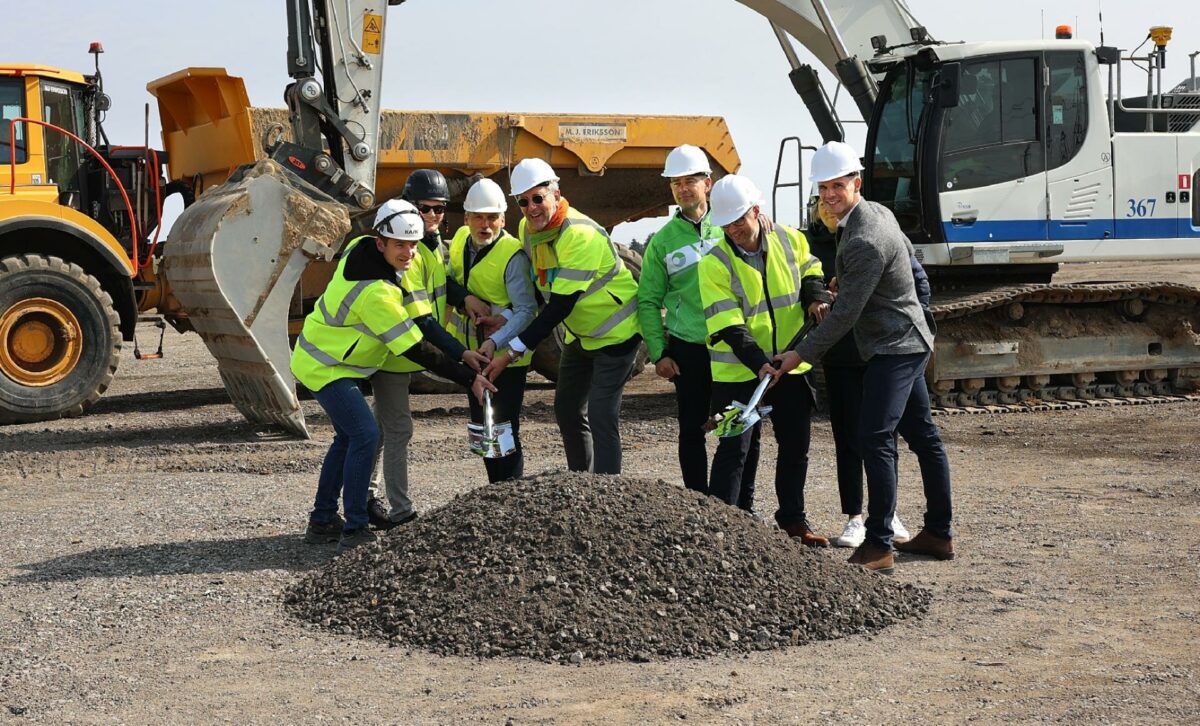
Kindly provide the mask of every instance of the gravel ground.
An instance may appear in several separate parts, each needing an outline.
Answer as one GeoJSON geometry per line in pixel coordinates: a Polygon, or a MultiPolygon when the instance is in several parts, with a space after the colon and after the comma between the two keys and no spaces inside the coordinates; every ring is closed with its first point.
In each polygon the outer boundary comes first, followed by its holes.
{"type": "MultiPolygon", "coordinates": [[[[329,562],[330,548],[304,546],[301,537],[320,459],[332,433],[315,403],[304,403],[314,440],[294,441],[244,423],[222,392],[214,365],[195,336],[168,337],[166,360],[135,362],[128,349],[111,392],[86,418],[0,429],[0,624],[0,721],[16,723],[254,723],[353,721],[371,723],[623,723],[668,721],[789,723],[814,720],[922,723],[963,722],[1194,723],[1200,708],[1200,601],[1200,446],[1200,405],[1190,403],[1057,412],[940,418],[954,473],[959,556],[950,563],[901,556],[894,581],[931,591],[930,612],[877,632],[770,651],[636,663],[583,663],[573,668],[526,658],[455,657],[317,630],[292,619],[283,606],[284,591],[329,562]]],[[[422,397],[413,453],[414,497],[424,512],[445,504],[483,480],[480,462],[466,451],[463,397],[422,397]]],[[[646,374],[630,385],[623,414],[627,475],[677,481],[670,389],[646,374]]],[[[841,528],[828,423],[816,420],[808,496],[814,525],[831,536],[841,528]]],[[[530,473],[565,466],[545,388],[532,387],[522,429],[530,473]]],[[[903,456],[899,511],[911,527],[921,522],[915,461],[903,456]]],[[[1177,262],[1169,270],[1135,269],[1142,279],[1180,279],[1177,262]]],[[[761,477],[768,480],[775,445],[765,436],[761,477]]],[[[813,554],[833,567],[850,554],[833,548],[813,554]]],[[[759,512],[772,511],[770,487],[760,487],[759,512]]]]}

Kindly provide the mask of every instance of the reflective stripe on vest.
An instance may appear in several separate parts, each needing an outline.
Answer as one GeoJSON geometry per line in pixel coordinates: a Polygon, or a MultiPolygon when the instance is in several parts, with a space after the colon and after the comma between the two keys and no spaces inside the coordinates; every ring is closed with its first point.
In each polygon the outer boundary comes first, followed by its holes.
{"type": "MultiPolygon", "coordinates": [[[[563,222],[554,240],[543,244],[555,244],[572,225],[579,225],[591,228],[600,233],[607,245],[613,261],[610,267],[601,274],[596,270],[586,270],[560,267],[555,270],[555,278],[578,282],[592,281],[577,298],[576,305],[605,289],[625,268],[616,246],[606,230],[592,219],[567,217],[563,222]]],[[[622,323],[636,315],[637,299],[635,294],[630,300],[623,302],[619,308],[588,331],[577,327],[568,327],[569,332],[581,338],[599,339],[612,332],[622,323]]],[[[531,260],[535,259],[528,225],[522,225],[522,243],[531,260]]]]}

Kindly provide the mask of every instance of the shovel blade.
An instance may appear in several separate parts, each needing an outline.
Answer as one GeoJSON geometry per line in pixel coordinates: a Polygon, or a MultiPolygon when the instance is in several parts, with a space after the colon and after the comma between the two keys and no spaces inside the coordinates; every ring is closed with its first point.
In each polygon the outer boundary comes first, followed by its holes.
{"type": "Polygon", "coordinates": [[[487,435],[486,427],[482,424],[468,423],[468,431],[469,449],[475,454],[487,459],[502,458],[516,452],[516,446],[511,423],[505,422],[492,425],[491,437],[487,435]]]}
{"type": "Polygon", "coordinates": [[[746,405],[735,401],[714,418],[715,425],[712,433],[720,438],[730,438],[740,436],[762,420],[772,410],[772,406],[763,406],[750,410],[746,410],[746,405]]]}

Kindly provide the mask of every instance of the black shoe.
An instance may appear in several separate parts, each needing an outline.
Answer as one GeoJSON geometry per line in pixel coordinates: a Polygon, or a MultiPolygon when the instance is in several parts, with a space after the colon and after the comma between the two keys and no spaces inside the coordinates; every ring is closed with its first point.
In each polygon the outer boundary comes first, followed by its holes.
{"type": "Polygon", "coordinates": [[[385,524],[376,527],[376,529],[383,531],[387,531],[408,523],[418,518],[418,514],[416,511],[412,511],[397,521],[387,520],[385,524]]]}
{"type": "Polygon", "coordinates": [[[307,526],[304,539],[307,544],[326,544],[339,542],[345,522],[339,515],[335,514],[333,519],[326,523],[315,523],[310,520],[307,526]]]}
{"type": "Polygon", "coordinates": [[[373,496],[369,498],[367,507],[368,519],[369,525],[377,529],[385,529],[389,528],[388,506],[379,498],[373,496]]]}
{"type": "Polygon", "coordinates": [[[342,533],[338,545],[337,551],[339,554],[363,545],[377,542],[377,536],[367,527],[363,527],[358,529],[342,533]]]}

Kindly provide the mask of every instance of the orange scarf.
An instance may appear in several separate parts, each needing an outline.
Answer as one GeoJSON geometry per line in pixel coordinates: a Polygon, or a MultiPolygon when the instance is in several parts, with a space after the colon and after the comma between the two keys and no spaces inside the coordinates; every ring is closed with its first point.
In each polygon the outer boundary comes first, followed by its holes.
{"type": "Polygon", "coordinates": [[[529,235],[533,256],[532,263],[539,283],[544,288],[552,284],[554,276],[553,272],[558,266],[557,258],[552,244],[558,237],[569,210],[569,202],[564,198],[560,198],[558,207],[544,230],[529,235]]]}

